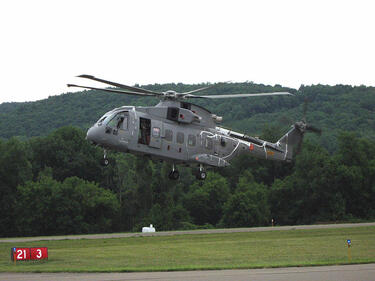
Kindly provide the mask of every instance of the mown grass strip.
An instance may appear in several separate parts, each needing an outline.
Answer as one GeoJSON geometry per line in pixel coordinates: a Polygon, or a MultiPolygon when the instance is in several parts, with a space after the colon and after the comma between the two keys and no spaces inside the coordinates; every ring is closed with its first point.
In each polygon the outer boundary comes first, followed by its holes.
{"type": "Polygon", "coordinates": [[[346,241],[349,237],[352,241],[351,256],[351,263],[366,263],[375,262],[375,226],[335,229],[323,229],[236,233],[168,236],[118,238],[93,240],[91,239],[31,242],[23,243],[0,243],[0,272],[117,272],[152,271],[223,269],[277,267],[345,264],[349,263],[346,241]],[[49,260],[45,262],[19,262],[15,265],[10,259],[10,247],[28,247],[45,246],[49,248],[49,260]]]}

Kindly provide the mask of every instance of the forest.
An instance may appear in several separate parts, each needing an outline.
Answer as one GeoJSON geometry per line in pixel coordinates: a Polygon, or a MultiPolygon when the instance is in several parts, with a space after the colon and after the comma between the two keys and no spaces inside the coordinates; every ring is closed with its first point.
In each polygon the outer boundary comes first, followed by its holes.
{"type": "MultiPolygon", "coordinates": [[[[159,230],[175,230],[207,228],[266,226],[273,220],[276,225],[285,225],[370,220],[375,218],[375,91],[373,87],[331,86],[301,86],[299,90],[249,83],[231,83],[220,89],[210,89],[211,93],[229,93],[262,92],[285,90],[295,93],[294,97],[279,97],[218,101],[200,101],[199,104],[224,117],[223,125],[271,141],[277,140],[293,122],[301,119],[304,101],[308,99],[307,122],[323,129],[322,137],[306,135],[301,153],[289,164],[260,160],[245,156],[235,159],[228,168],[209,170],[206,181],[197,181],[192,174],[191,168],[180,168],[180,181],[169,180],[167,176],[171,168],[167,163],[156,162],[132,155],[113,152],[109,154],[110,163],[109,167],[102,167],[98,161],[104,156],[102,150],[89,144],[85,139],[86,129],[96,121],[103,113],[121,105],[151,105],[157,103],[156,99],[127,97],[92,91],[64,94],[36,102],[20,103],[2,103],[0,107],[0,237],[132,231],[140,231],[141,227],[151,223],[159,230]]],[[[146,86],[154,90],[172,89],[182,91],[194,89],[199,85],[167,84],[146,86]]]]}

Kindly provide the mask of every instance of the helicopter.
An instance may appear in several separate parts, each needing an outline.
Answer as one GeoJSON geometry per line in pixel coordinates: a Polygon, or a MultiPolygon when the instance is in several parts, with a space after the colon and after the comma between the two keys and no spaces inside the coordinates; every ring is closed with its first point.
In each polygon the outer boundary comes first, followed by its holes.
{"type": "Polygon", "coordinates": [[[70,84],[66,86],[114,93],[139,96],[149,96],[159,98],[159,103],[155,106],[122,106],[105,113],[92,127],[88,129],[86,139],[94,145],[102,147],[104,151],[104,156],[101,162],[103,166],[108,166],[107,149],[149,157],[154,160],[166,161],[172,164],[172,169],[169,174],[169,179],[176,180],[180,177],[177,165],[198,166],[194,173],[197,179],[204,180],[207,176],[206,169],[210,167],[228,167],[232,159],[241,154],[246,154],[262,159],[283,161],[290,162],[300,148],[305,131],[310,131],[320,134],[321,130],[307,124],[305,118],[301,121],[294,123],[289,131],[274,143],[217,126],[223,118],[212,113],[204,107],[188,102],[188,100],[199,99],[215,99],[253,97],[272,96],[280,95],[293,96],[293,94],[286,92],[210,95],[197,95],[196,93],[218,86],[218,84],[211,85],[190,91],[181,93],[170,90],[163,92],[159,92],[109,81],[84,74],[78,77],[100,82],[117,88],[100,88],[70,84]]]}

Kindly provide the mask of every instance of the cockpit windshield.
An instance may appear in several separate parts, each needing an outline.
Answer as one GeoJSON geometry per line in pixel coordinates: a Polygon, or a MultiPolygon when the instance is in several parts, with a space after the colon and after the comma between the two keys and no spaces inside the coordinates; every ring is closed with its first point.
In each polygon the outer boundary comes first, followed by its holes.
{"type": "Polygon", "coordinates": [[[102,125],[105,120],[105,119],[109,116],[105,115],[104,116],[100,118],[97,122],[97,125],[100,126],[102,125]]]}
{"type": "Polygon", "coordinates": [[[128,128],[128,112],[119,112],[112,116],[112,117],[108,123],[107,126],[118,130],[118,129],[127,130],[128,128]]]}

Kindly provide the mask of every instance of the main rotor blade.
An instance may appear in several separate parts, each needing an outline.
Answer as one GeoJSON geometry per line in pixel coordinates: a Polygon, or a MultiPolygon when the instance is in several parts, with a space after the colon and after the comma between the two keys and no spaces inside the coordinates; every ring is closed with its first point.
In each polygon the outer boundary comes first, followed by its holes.
{"type": "Polygon", "coordinates": [[[206,96],[190,95],[186,96],[186,98],[206,98],[211,99],[230,98],[237,98],[246,97],[261,96],[265,96],[284,95],[292,95],[293,97],[293,94],[286,92],[275,92],[271,93],[262,93],[244,94],[238,94],[220,95],[204,95],[206,96]]]}
{"type": "Polygon", "coordinates": [[[151,94],[136,92],[125,91],[112,89],[106,89],[93,87],[83,86],[72,84],[67,84],[68,87],[75,87],[87,89],[103,91],[115,93],[122,94],[134,95],[141,96],[156,96],[155,94],[151,94]]]}
{"type": "Polygon", "coordinates": [[[181,95],[189,95],[193,93],[199,92],[207,89],[213,88],[218,86],[218,84],[214,85],[212,85],[204,87],[194,90],[186,92],[180,93],[178,94],[181,95]]]}
{"type": "Polygon", "coordinates": [[[94,77],[95,76],[83,74],[76,77],[84,78],[96,81],[103,83],[120,88],[134,92],[145,93],[156,95],[164,95],[161,93],[152,91],[141,88],[129,86],[115,82],[113,82],[106,80],[94,77]]]}

